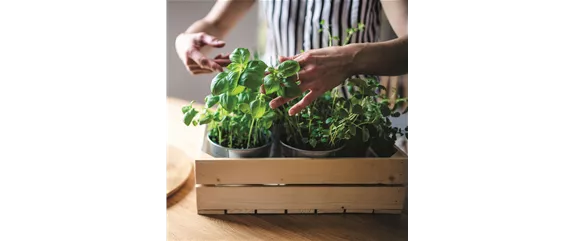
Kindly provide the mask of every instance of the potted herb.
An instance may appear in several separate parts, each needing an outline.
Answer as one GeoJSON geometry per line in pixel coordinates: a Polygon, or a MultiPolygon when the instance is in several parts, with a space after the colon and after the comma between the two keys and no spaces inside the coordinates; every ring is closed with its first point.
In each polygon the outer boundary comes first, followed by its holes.
{"type": "Polygon", "coordinates": [[[267,65],[257,58],[251,59],[250,52],[244,48],[237,48],[230,55],[231,64],[226,67],[225,71],[218,74],[211,81],[211,94],[205,97],[205,106],[200,110],[196,110],[192,105],[194,101],[187,105],[182,107],[184,125],[207,125],[209,147],[213,155],[217,157],[268,157],[271,149],[272,139],[271,127],[276,118],[275,111],[269,108],[270,95],[275,92],[286,93],[293,93],[294,88],[299,89],[296,84],[286,81],[286,77],[296,74],[300,67],[296,61],[288,61],[283,63],[276,68],[267,65]],[[265,94],[259,91],[264,84],[267,90],[265,94]],[[271,73],[265,77],[266,70],[271,73]]]}
{"type": "MultiPolygon", "coordinates": [[[[348,90],[351,96],[351,102],[361,106],[363,113],[354,120],[352,125],[362,130],[353,139],[349,141],[348,146],[354,155],[362,155],[366,153],[368,147],[371,147],[376,154],[381,157],[389,157],[395,153],[394,145],[398,136],[404,135],[403,130],[393,126],[390,117],[398,117],[402,114],[408,113],[406,108],[402,113],[398,110],[401,103],[409,101],[408,99],[399,97],[394,101],[394,105],[391,109],[389,106],[391,99],[386,96],[386,88],[378,83],[377,79],[371,78],[365,79],[353,79],[349,80],[350,84],[348,90]]],[[[393,99],[396,91],[393,90],[393,99]]]]}
{"type": "MultiPolygon", "coordinates": [[[[356,135],[357,131],[363,131],[353,124],[357,118],[363,114],[362,106],[351,100],[345,99],[337,87],[318,98],[298,114],[290,117],[287,112],[290,106],[283,107],[279,113],[283,125],[280,142],[283,156],[296,157],[327,157],[338,156],[345,147],[347,141],[356,135]]],[[[343,45],[348,44],[352,35],[364,29],[364,25],[359,23],[358,28],[348,29],[346,38],[343,45]]],[[[340,37],[331,35],[326,28],[321,28],[319,32],[326,31],[328,38],[328,46],[333,46],[333,40],[338,41],[340,37]]],[[[294,103],[299,101],[305,96],[301,96],[295,99],[294,103]]],[[[324,21],[321,21],[321,25],[324,25],[324,21]]]]}

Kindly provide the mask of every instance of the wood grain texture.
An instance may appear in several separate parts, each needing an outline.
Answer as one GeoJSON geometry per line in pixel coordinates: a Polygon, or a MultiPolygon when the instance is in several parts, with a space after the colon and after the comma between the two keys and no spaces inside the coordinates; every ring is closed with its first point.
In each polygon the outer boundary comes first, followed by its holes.
{"type": "Polygon", "coordinates": [[[392,158],[336,158],[328,159],[294,158],[239,159],[212,159],[196,160],[196,180],[198,184],[404,184],[406,180],[406,157],[394,157],[392,158]]]}
{"type": "Polygon", "coordinates": [[[405,187],[392,187],[370,186],[360,187],[352,186],[348,187],[330,186],[324,186],[320,187],[314,186],[275,186],[264,187],[258,186],[236,187],[225,187],[200,186],[196,187],[198,198],[197,202],[199,210],[208,209],[279,209],[308,210],[323,209],[370,209],[372,213],[372,209],[402,209],[405,192],[405,187]]]}
{"type": "MultiPolygon", "coordinates": [[[[167,199],[167,240],[172,241],[265,241],[271,240],[278,241],[306,240],[319,241],[347,241],[351,240],[372,241],[384,240],[389,241],[407,241],[408,222],[407,215],[340,214],[278,215],[199,215],[196,206],[195,176],[191,174],[181,189],[167,199]]],[[[168,114],[168,144],[180,148],[192,158],[203,155],[200,150],[202,142],[197,136],[203,136],[203,127],[186,127],[182,121],[181,106],[188,103],[188,101],[167,98],[168,114]]],[[[210,211],[213,213],[221,211],[210,211]]]]}

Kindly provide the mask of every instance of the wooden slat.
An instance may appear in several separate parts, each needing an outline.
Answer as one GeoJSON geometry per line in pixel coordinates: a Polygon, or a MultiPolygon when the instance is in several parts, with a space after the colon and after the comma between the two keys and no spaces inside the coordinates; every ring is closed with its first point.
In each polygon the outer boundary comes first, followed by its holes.
{"type": "Polygon", "coordinates": [[[287,214],[313,214],[315,213],[315,209],[287,209],[287,214]]]}
{"type": "Polygon", "coordinates": [[[227,214],[255,214],[255,210],[253,209],[227,209],[227,214]]]}
{"type": "Polygon", "coordinates": [[[380,210],[375,209],[374,212],[376,214],[399,214],[403,211],[399,209],[400,210],[394,209],[378,209],[380,210]]]}
{"type": "Polygon", "coordinates": [[[344,209],[317,209],[317,213],[319,214],[332,213],[344,213],[344,209]]]}
{"type": "Polygon", "coordinates": [[[198,214],[203,215],[220,214],[225,214],[225,210],[198,210],[198,214]]]}
{"type": "Polygon", "coordinates": [[[283,209],[257,209],[257,214],[284,214],[285,212],[285,210],[283,209]]]}
{"type": "Polygon", "coordinates": [[[195,168],[197,184],[402,184],[406,182],[407,160],[405,156],[395,158],[329,158],[325,159],[303,158],[258,158],[242,159],[220,158],[197,160],[195,168]]]}
{"type": "Polygon", "coordinates": [[[346,208],[345,213],[373,213],[374,209],[347,209],[346,208]]]}
{"type": "Polygon", "coordinates": [[[401,187],[385,187],[381,186],[361,187],[331,187],[325,186],[319,187],[307,186],[259,187],[255,186],[237,187],[227,187],[197,186],[197,206],[198,210],[211,209],[283,209],[375,209],[402,209],[405,193],[405,188],[401,187]]]}

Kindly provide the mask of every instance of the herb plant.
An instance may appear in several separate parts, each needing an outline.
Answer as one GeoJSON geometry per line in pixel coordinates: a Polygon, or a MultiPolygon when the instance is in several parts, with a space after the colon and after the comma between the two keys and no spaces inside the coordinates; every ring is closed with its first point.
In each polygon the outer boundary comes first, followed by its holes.
{"type": "Polygon", "coordinates": [[[408,109],[402,112],[398,111],[401,104],[409,99],[397,97],[392,108],[389,107],[391,99],[395,97],[396,91],[392,90],[394,96],[388,97],[385,94],[386,88],[378,83],[375,78],[359,79],[349,79],[348,91],[351,96],[349,102],[361,106],[363,114],[358,116],[353,121],[353,126],[362,130],[361,136],[364,143],[374,138],[382,138],[393,143],[397,140],[397,135],[401,136],[404,135],[403,130],[396,127],[392,127],[392,123],[389,117],[398,117],[402,114],[407,113],[408,109]],[[382,93],[377,95],[377,92],[382,93]]]}
{"type": "MultiPolygon", "coordinates": [[[[401,114],[397,108],[402,102],[406,102],[407,98],[397,98],[393,109],[389,107],[390,100],[384,93],[385,87],[379,84],[375,78],[368,77],[366,78],[351,78],[345,81],[349,94],[349,98],[344,98],[338,87],[324,94],[298,114],[293,116],[287,115],[288,106],[284,107],[279,114],[282,119],[284,128],[283,133],[283,141],[297,148],[311,150],[328,150],[337,148],[357,136],[361,137],[362,146],[373,140],[386,140],[394,142],[398,135],[403,135],[402,130],[391,125],[390,117],[397,117],[401,114]]],[[[361,22],[357,28],[351,28],[347,30],[347,36],[342,45],[348,44],[352,36],[365,28],[361,22]]],[[[334,40],[338,43],[341,39],[337,36],[332,36],[327,27],[323,27],[318,31],[327,33],[329,47],[333,45],[334,40]]],[[[295,103],[301,100],[304,96],[295,99],[295,103]]],[[[320,25],[325,25],[323,20],[320,25]]]]}
{"type": "Polygon", "coordinates": [[[298,62],[294,61],[285,61],[276,67],[268,66],[256,57],[252,59],[249,50],[242,48],[237,48],[230,55],[231,62],[223,72],[219,73],[211,80],[211,94],[205,97],[205,104],[201,110],[196,110],[193,106],[194,101],[182,107],[184,125],[207,125],[209,131],[208,136],[212,141],[224,147],[236,149],[252,148],[264,145],[269,143],[272,135],[270,129],[276,117],[275,111],[269,108],[269,102],[274,95],[293,97],[301,94],[300,88],[292,81],[287,78],[295,75],[300,69],[298,62]],[[260,92],[262,85],[265,90],[265,94],[260,92]]]}
{"type": "MultiPolygon", "coordinates": [[[[290,117],[287,112],[290,107],[281,108],[280,116],[282,117],[284,129],[284,141],[291,145],[302,149],[321,150],[326,150],[338,148],[344,144],[345,140],[351,139],[356,133],[357,129],[353,122],[354,119],[363,114],[362,107],[355,103],[350,102],[343,97],[338,88],[334,88],[317,99],[298,114],[290,117]]],[[[352,35],[364,29],[364,24],[359,24],[357,28],[351,28],[347,30],[347,36],[343,44],[344,45],[348,44],[352,35]]],[[[333,41],[338,41],[341,39],[337,36],[332,36],[328,29],[323,27],[318,31],[327,33],[329,46],[333,46],[333,41]]],[[[295,102],[300,101],[305,95],[295,98],[295,102]]],[[[325,25],[323,20],[320,25],[325,25]]]]}

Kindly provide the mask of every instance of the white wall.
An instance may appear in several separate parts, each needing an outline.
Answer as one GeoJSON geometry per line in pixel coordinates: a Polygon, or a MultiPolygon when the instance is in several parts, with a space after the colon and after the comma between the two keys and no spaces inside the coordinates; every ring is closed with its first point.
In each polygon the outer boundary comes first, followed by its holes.
{"type": "MultiPolygon", "coordinates": [[[[216,0],[198,0],[176,1],[168,0],[167,5],[167,97],[174,97],[190,101],[195,100],[199,102],[203,102],[203,98],[210,93],[210,82],[215,74],[210,74],[198,76],[192,76],[186,71],[184,66],[177,56],[174,45],[175,39],[178,34],[185,30],[195,21],[202,18],[208,13],[216,0]]],[[[219,53],[229,52],[238,47],[256,48],[257,38],[257,18],[258,8],[256,4],[250,11],[237,25],[224,40],[227,42],[226,46],[219,51],[216,49],[209,55],[213,57],[219,53]]]]}

